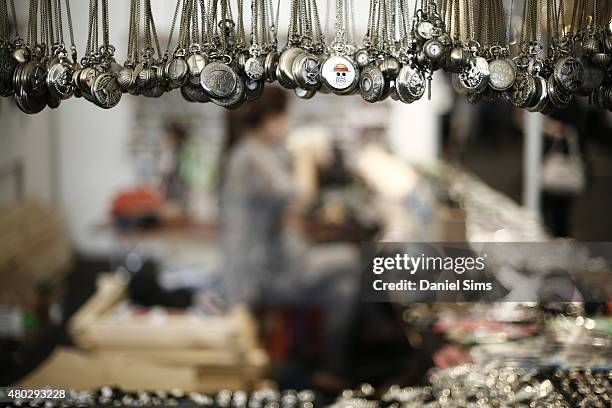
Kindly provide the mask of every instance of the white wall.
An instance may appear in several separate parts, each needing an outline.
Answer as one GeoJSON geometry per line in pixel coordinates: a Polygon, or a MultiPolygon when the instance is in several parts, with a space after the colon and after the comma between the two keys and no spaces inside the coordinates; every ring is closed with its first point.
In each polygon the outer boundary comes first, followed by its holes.
{"type": "MultiPolygon", "coordinates": [[[[21,113],[13,103],[12,99],[1,99],[0,104],[0,169],[4,170],[18,160],[23,165],[24,187],[24,195],[35,197],[50,204],[53,200],[53,175],[52,144],[51,135],[48,131],[49,125],[56,112],[47,111],[35,117],[27,117],[21,113]]],[[[0,204],[12,204],[15,199],[15,182],[14,173],[0,175],[0,204]]]]}

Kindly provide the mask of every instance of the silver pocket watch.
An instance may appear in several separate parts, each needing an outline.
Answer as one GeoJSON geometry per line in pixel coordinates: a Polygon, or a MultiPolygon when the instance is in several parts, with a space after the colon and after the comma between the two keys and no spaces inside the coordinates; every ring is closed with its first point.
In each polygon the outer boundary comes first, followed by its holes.
{"type": "Polygon", "coordinates": [[[516,63],[510,59],[504,58],[494,59],[488,63],[489,69],[489,86],[496,91],[504,91],[512,87],[516,79],[517,70],[518,70],[516,63]]]}
{"type": "Polygon", "coordinates": [[[228,98],[236,89],[239,77],[233,69],[229,65],[219,61],[212,61],[204,68],[200,75],[201,85],[205,92],[213,99],[219,99],[228,98]]]}
{"type": "Polygon", "coordinates": [[[364,100],[371,103],[381,100],[387,92],[389,84],[386,79],[381,69],[377,65],[371,64],[363,68],[362,69],[360,74],[359,85],[361,95],[364,100]]]}
{"type": "Polygon", "coordinates": [[[207,64],[207,58],[199,51],[192,51],[192,53],[187,57],[185,61],[187,65],[188,69],[189,76],[189,80],[192,84],[197,85],[200,81],[200,76],[207,64]]]}
{"type": "Polygon", "coordinates": [[[321,68],[321,74],[324,85],[330,89],[334,93],[340,95],[346,95],[352,93],[357,87],[359,83],[359,71],[354,61],[347,57],[342,55],[333,55],[326,59],[321,68]]]}
{"type": "Polygon", "coordinates": [[[16,68],[18,64],[17,60],[15,59],[11,50],[8,46],[0,46],[0,96],[6,97],[10,96],[14,94],[13,81],[13,76],[16,68]]]}
{"type": "Polygon", "coordinates": [[[395,81],[395,89],[398,99],[405,103],[411,103],[422,98],[426,90],[426,79],[421,71],[415,67],[408,65],[404,65],[395,81]]]}
{"type": "Polygon", "coordinates": [[[122,94],[121,90],[117,81],[116,76],[110,73],[101,73],[96,78],[91,90],[91,95],[92,93],[94,103],[98,106],[104,109],[110,109],[116,106],[120,102],[122,94]]]}
{"type": "Polygon", "coordinates": [[[212,102],[219,106],[230,109],[235,109],[242,105],[245,101],[245,96],[246,88],[244,80],[240,77],[236,75],[236,84],[234,90],[231,94],[224,98],[211,98],[212,102]]]}
{"type": "Polygon", "coordinates": [[[275,82],[277,79],[277,75],[276,75],[279,62],[280,55],[276,49],[269,51],[266,55],[264,62],[265,80],[268,82],[275,82]]]}
{"type": "Polygon", "coordinates": [[[584,68],[577,58],[569,56],[560,59],[556,62],[553,73],[555,80],[561,89],[567,92],[574,93],[580,89],[584,80],[584,68]]]}
{"type": "Polygon", "coordinates": [[[174,87],[180,87],[185,83],[187,76],[189,72],[189,68],[186,62],[183,57],[179,56],[175,56],[174,58],[167,62],[164,68],[164,74],[169,81],[170,85],[174,87]]]}
{"type": "Polygon", "coordinates": [[[304,52],[296,57],[293,63],[292,71],[297,87],[307,90],[318,90],[321,86],[321,57],[309,52],[304,52]]]}
{"type": "Polygon", "coordinates": [[[60,57],[59,61],[52,65],[47,74],[47,87],[50,95],[54,98],[62,100],[68,99],[74,95],[75,87],[72,81],[74,73],[74,66],[64,57],[60,57]]]}
{"type": "Polygon", "coordinates": [[[536,92],[534,97],[530,105],[525,108],[531,112],[542,112],[546,107],[549,102],[548,95],[548,85],[546,80],[540,76],[535,76],[534,79],[536,87],[536,92]]]}
{"type": "Polygon", "coordinates": [[[485,58],[478,56],[474,56],[470,58],[468,65],[462,68],[458,74],[459,84],[465,89],[467,93],[480,93],[485,90],[489,82],[490,72],[488,63],[485,58]]]}
{"type": "Polygon", "coordinates": [[[293,89],[297,87],[297,84],[295,80],[293,68],[293,64],[296,58],[305,51],[301,48],[294,46],[283,51],[280,55],[276,71],[276,78],[280,85],[287,89],[293,89]]]}
{"type": "Polygon", "coordinates": [[[258,80],[254,80],[249,78],[245,78],[245,101],[250,102],[257,100],[263,94],[265,81],[262,79],[258,80]]]}

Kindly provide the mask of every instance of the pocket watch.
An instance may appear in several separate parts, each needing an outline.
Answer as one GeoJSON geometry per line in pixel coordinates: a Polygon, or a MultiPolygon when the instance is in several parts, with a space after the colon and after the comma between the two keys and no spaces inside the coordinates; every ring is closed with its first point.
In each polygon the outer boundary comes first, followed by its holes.
{"type": "Polygon", "coordinates": [[[309,52],[304,52],[296,57],[293,63],[293,75],[297,86],[305,90],[318,90],[321,86],[321,57],[309,52]]]}
{"type": "Polygon", "coordinates": [[[433,62],[437,62],[443,59],[445,52],[445,47],[436,37],[425,42],[423,46],[423,52],[427,59],[433,62]]]}
{"type": "Polygon", "coordinates": [[[33,60],[23,64],[22,70],[22,88],[26,94],[33,96],[41,96],[47,92],[47,84],[46,80],[47,76],[47,70],[41,62],[37,60],[33,60]]]}
{"type": "Polygon", "coordinates": [[[416,24],[414,31],[414,34],[417,39],[421,41],[426,41],[432,39],[436,34],[436,29],[433,22],[426,19],[421,18],[416,24]]]}
{"type": "Polygon", "coordinates": [[[502,58],[498,59],[495,59],[489,62],[489,84],[492,89],[496,91],[504,91],[512,87],[516,79],[517,68],[516,63],[510,59],[502,58]]]}
{"type": "Polygon", "coordinates": [[[224,107],[230,109],[235,109],[241,106],[245,101],[245,82],[238,75],[236,78],[236,84],[232,93],[228,97],[224,98],[211,98],[212,102],[219,106],[224,107]]]}
{"type": "Polygon", "coordinates": [[[261,80],[265,74],[264,63],[259,57],[251,56],[245,63],[244,69],[246,76],[252,80],[257,81],[261,80]]]}
{"type": "Polygon", "coordinates": [[[306,90],[302,88],[298,87],[293,90],[295,95],[300,98],[306,100],[308,100],[314,97],[317,92],[316,90],[306,90]]]}
{"type": "Polygon", "coordinates": [[[212,61],[204,68],[200,75],[201,85],[205,92],[213,99],[219,99],[228,98],[236,89],[238,81],[238,76],[230,66],[220,61],[212,61]]]}
{"type": "Polygon", "coordinates": [[[277,50],[270,50],[266,55],[264,63],[265,76],[266,82],[275,82],[277,79],[277,75],[276,75],[279,62],[279,58],[280,56],[277,50]]]}
{"type": "Polygon", "coordinates": [[[399,60],[395,57],[390,55],[388,55],[383,58],[379,61],[378,67],[381,71],[386,79],[391,80],[395,79],[399,73],[401,69],[401,64],[399,60]]]}
{"type": "Polygon", "coordinates": [[[548,85],[546,79],[540,76],[535,76],[534,79],[536,87],[535,95],[530,105],[527,106],[526,109],[531,112],[542,112],[546,108],[548,101],[548,85]]]}
{"type": "Polygon", "coordinates": [[[373,59],[370,54],[370,52],[367,48],[364,48],[357,50],[354,55],[354,59],[359,68],[363,68],[368,65],[370,64],[373,59]]]}
{"type": "Polygon", "coordinates": [[[185,83],[189,70],[187,63],[183,58],[179,56],[175,56],[173,59],[167,62],[164,68],[164,73],[173,87],[180,87],[185,83]]]}
{"type": "Polygon", "coordinates": [[[127,93],[129,89],[135,86],[136,80],[134,73],[134,69],[130,64],[126,64],[117,76],[117,80],[119,85],[122,92],[127,93]]]}
{"type": "Polygon", "coordinates": [[[560,59],[556,62],[553,73],[555,80],[561,89],[567,92],[574,93],[580,89],[584,80],[584,68],[580,62],[576,58],[569,56],[560,59]]]}
{"type": "Polygon", "coordinates": [[[247,102],[251,102],[257,100],[263,94],[265,81],[262,79],[258,80],[254,80],[246,77],[245,82],[245,98],[247,102]]]}
{"type": "Polygon", "coordinates": [[[17,60],[13,57],[13,53],[8,46],[0,46],[0,96],[7,97],[13,95],[14,91],[13,84],[13,76],[18,64],[17,60]]]}
{"type": "Polygon", "coordinates": [[[293,63],[297,57],[301,54],[306,52],[301,48],[295,46],[287,49],[282,52],[279,58],[276,73],[277,80],[281,86],[287,89],[293,89],[297,87],[297,84],[295,80],[293,69],[293,63]]]}
{"type": "Polygon", "coordinates": [[[534,78],[530,73],[519,71],[515,82],[513,86],[503,93],[507,101],[514,106],[521,108],[533,105],[536,94],[536,83],[534,78]]]}
{"type": "Polygon", "coordinates": [[[204,55],[203,55],[198,51],[192,51],[192,53],[187,57],[185,61],[188,69],[189,76],[189,80],[192,84],[196,85],[200,83],[200,76],[203,70],[207,66],[207,61],[204,55]]]}
{"type": "Polygon", "coordinates": [[[584,70],[584,76],[582,84],[580,88],[576,93],[582,96],[589,96],[593,90],[597,89],[603,82],[605,78],[605,71],[601,68],[591,63],[585,56],[579,58],[579,63],[583,66],[584,70]]]}
{"type": "Polygon", "coordinates": [[[94,99],[94,102],[100,107],[104,109],[110,109],[116,106],[121,100],[122,93],[116,78],[112,73],[102,73],[96,77],[94,84],[91,89],[91,93],[94,99]]]}
{"type": "Polygon", "coordinates": [[[485,90],[489,82],[490,73],[487,60],[482,57],[477,56],[473,56],[469,61],[468,65],[461,69],[458,75],[460,85],[469,93],[479,93],[485,90]]]}
{"type": "Polygon", "coordinates": [[[547,90],[549,99],[552,105],[557,108],[560,109],[567,107],[573,98],[572,94],[561,91],[555,81],[552,75],[547,79],[547,90]]]}
{"type": "Polygon", "coordinates": [[[181,94],[183,98],[190,102],[205,103],[212,101],[204,90],[201,85],[194,85],[189,82],[181,87],[181,94]]]}
{"type": "Polygon", "coordinates": [[[50,95],[54,98],[61,100],[69,99],[74,93],[75,87],[72,81],[74,73],[74,69],[71,63],[65,58],[59,58],[61,59],[50,68],[47,74],[47,87],[50,95]]]}
{"type": "Polygon", "coordinates": [[[144,62],[141,66],[137,75],[136,80],[136,87],[138,88],[138,92],[141,94],[150,89],[157,83],[157,72],[149,62],[144,62]]]}
{"type": "Polygon", "coordinates": [[[408,65],[403,66],[395,82],[395,88],[397,96],[403,103],[411,103],[422,98],[426,90],[426,80],[424,75],[418,68],[408,65]]]}
{"type": "Polygon", "coordinates": [[[332,92],[341,95],[351,94],[357,87],[359,83],[359,72],[355,63],[347,57],[342,55],[332,55],[326,59],[321,68],[321,74],[324,85],[328,87],[332,92]]]}
{"type": "Polygon", "coordinates": [[[369,64],[361,70],[359,82],[359,86],[362,98],[366,101],[372,103],[376,102],[382,99],[386,92],[386,88],[388,88],[388,84],[382,71],[379,67],[373,64],[369,64]]]}
{"type": "Polygon", "coordinates": [[[455,73],[459,73],[463,67],[469,64],[469,60],[471,56],[469,52],[462,47],[454,47],[450,49],[447,55],[445,63],[445,68],[449,71],[455,73]]]}
{"type": "Polygon", "coordinates": [[[76,85],[81,91],[85,95],[91,95],[91,89],[94,84],[95,80],[99,73],[95,68],[87,66],[82,68],[77,74],[76,81],[77,81],[76,85]]]}

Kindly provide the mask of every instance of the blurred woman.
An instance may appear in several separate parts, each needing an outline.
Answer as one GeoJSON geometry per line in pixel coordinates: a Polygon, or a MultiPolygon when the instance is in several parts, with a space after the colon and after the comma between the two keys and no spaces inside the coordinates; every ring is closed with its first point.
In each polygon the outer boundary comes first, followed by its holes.
{"type": "MultiPolygon", "coordinates": [[[[359,277],[359,256],[355,249],[346,245],[331,245],[309,248],[301,236],[298,222],[301,211],[313,197],[313,185],[305,175],[304,165],[296,165],[285,147],[285,140],[289,132],[290,118],[286,93],[278,88],[268,87],[261,98],[227,115],[228,132],[226,145],[220,161],[220,216],[224,274],[229,297],[233,302],[243,302],[253,306],[316,305],[322,308],[325,316],[325,363],[324,372],[339,376],[346,365],[346,338],[355,304],[359,277]]],[[[302,151],[301,163],[313,162],[309,151],[302,151]]]]}

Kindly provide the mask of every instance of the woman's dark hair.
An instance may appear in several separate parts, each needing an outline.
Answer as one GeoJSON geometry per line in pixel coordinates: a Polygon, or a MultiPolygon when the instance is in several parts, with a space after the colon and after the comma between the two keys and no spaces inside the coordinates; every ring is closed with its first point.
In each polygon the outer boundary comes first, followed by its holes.
{"type": "Polygon", "coordinates": [[[261,97],[254,101],[246,104],[235,110],[231,110],[226,113],[226,132],[224,145],[221,154],[219,164],[219,186],[223,181],[225,165],[233,149],[243,138],[248,131],[256,129],[261,126],[268,119],[282,113],[286,112],[288,104],[288,100],[286,92],[280,88],[271,86],[265,88],[261,97]]]}

